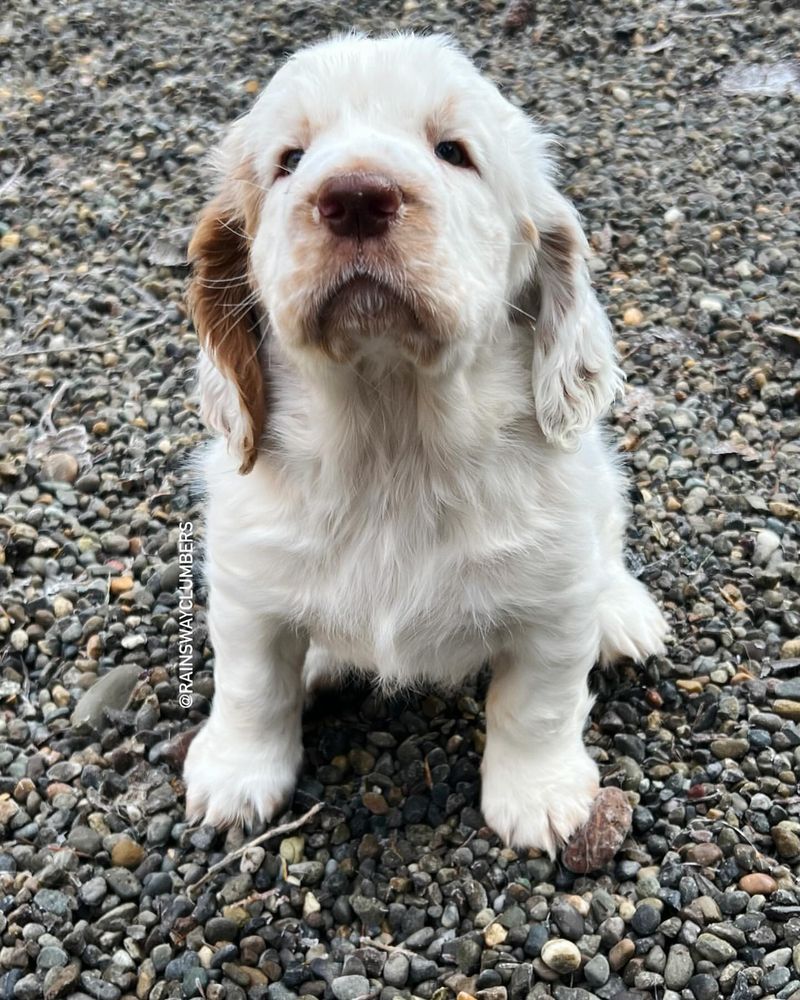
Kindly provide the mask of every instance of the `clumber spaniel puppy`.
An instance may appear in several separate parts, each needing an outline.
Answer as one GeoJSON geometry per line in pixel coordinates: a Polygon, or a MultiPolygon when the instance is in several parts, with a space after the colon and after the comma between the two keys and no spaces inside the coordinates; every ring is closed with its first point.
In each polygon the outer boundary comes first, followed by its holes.
{"type": "Polygon", "coordinates": [[[201,217],[190,248],[195,268],[191,299],[199,339],[201,414],[220,437],[207,451],[209,625],[216,658],[216,692],[210,718],[191,745],[185,765],[188,815],[216,825],[273,815],[291,793],[302,758],[301,714],[307,677],[351,665],[390,687],[424,681],[455,687],[489,660],[492,668],[482,780],[484,818],[509,844],[553,850],[587,819],[598,784],[598,770],[582,743],[582,730],[592,703],[586,680],[594,663],[624,656],[639,659],[661,650],[666,626],[655,604],[622,563],[625,483],[596,423],[621,386],[609,324],[589,285],[586,242],[574,210],[554,187],[547,138],[442,37],[347,37],[302,50],[279,70],[249,113],[233,126],[221,148],[222,187],[201,217]]]}

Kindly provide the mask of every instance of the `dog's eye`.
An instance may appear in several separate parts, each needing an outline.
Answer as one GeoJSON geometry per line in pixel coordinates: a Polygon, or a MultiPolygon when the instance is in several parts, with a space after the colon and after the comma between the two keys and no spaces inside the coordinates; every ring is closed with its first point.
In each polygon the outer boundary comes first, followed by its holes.
{"type": "Polygon", "coordinates": [[[454,166],[459,167],[471,167],[472,165],[465,147],[460,143],[456,141],[443,141],[436,144],[434,152],[437,157],[454,166]]]}
{"type": "Polygon", "coordinates": [[[291,173],[295,171],[299,164],[304,154],[304,150],[300,149],[289,149],[282,154],[279,161],[281,172],[286,173],[291,173]]]}

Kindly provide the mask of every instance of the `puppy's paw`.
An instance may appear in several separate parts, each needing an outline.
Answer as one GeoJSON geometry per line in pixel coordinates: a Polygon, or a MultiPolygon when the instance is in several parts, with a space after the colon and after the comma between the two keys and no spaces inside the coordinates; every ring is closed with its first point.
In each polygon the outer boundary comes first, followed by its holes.
{"type": "Polygon", "coordinates": [[[598,769],[582,745],[572,750],[538,747],[526,748],[522,757],[519,746],[503,745],[505,741],[495,733],[488,741],[482,768],[482,810],[486,821],[508,845],[517,848],[539,848],[554,857],[559,846],[586,822],[599,789],[598,769]]]}
{"type": "Polygon", "coordinates": [[[600,660],[603,665],[609,665],[624,657],[641,663],[650,656],[663,654],[665,650],[664,641],[670,629],[662,613],[643,585],[626,574],[616,586],[609,587],[601,601],[601,635],[600,660]]]}
{"type": "Polygon", "coordinates": [[[220,731],[212,720],[204,726],[190,745],[184,767],[184,778],[186,786],[186,816],[191,823],[203,822],[215,826],[247,825],[259,820],[268,821],[279,811],[292,794],[302,757],[302,746],[273,745],[266,735],[263,741],[254,744],[243,740],[228,730],[220,731]]]}

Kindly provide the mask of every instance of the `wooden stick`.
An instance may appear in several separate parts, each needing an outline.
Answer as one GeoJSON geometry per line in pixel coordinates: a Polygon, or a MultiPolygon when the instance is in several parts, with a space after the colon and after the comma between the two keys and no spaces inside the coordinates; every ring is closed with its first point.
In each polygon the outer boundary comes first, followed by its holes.
{"type": "Polygon", "coordinates": [[[90,343],[66,345],[57,348],[43,347],[14,352],[0,355],[0,364],[8,360],[44,354],[59,353],[70,353],[96,350],[150,329],[165,321],[161,318],[139,325],[105,340],[90,343]]]}
{"type": "Polygon", "coordinates": [[[303,826],[328,804],[324,802],[317,802],[307,812],[297,819],[278,826],[256,837],[227,855],[219,862],[212,866],[202,878],[188,887],[187,894],[190,896],[210,879],[213,875],[227,867],[229,863],[242,856],[248,848],[258,845],[270,839],[293,831],[303,826]]]}

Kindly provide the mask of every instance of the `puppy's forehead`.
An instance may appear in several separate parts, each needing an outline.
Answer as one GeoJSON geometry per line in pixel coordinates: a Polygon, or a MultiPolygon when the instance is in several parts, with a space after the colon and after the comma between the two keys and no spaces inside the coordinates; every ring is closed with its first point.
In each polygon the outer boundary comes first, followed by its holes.
{"type": "Polygon", "coordinates": [[[442,36],[406,36],[375,39],[351,36],[325,42],[302,51],[288,61],[275,75],[259,99],[259,111],[281,121],[301,117],[312,126],[322,126],[354,114],[379,121],[415,124],[429,116],[469,111],[474,102],[504,103],[493,85],[483,78],[470,61],[442,36]]]}

